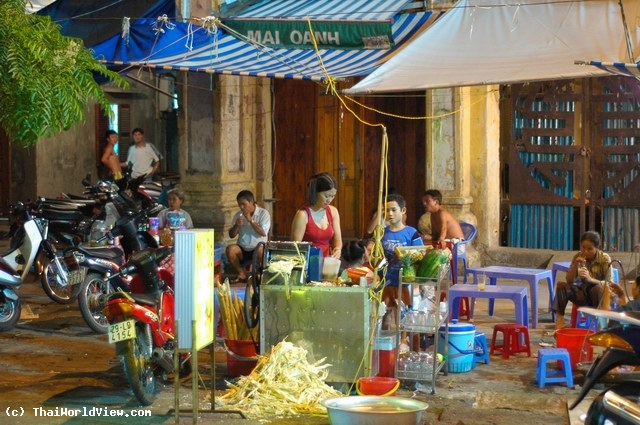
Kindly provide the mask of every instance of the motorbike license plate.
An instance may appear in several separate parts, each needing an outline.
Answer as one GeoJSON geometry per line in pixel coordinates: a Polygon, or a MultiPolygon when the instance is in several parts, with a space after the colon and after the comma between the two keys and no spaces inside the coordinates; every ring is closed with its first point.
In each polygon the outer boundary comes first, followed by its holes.
{"type": "Polygon", "coordinates": [[[135,338],[136,334],[135,327],[135,320],[128,320],[122,322],[116,323],[109,326],[108,331],[108,335],[109,343],[115,343],[135,338]]]}
{"type": "Polygon", "coordinates": [[[83,283],[85,276],[86,272],[86,268],[79,268],[81,269],[70,271],[68,274],[68,281],[69,285],[77,285],[83,283]]]}

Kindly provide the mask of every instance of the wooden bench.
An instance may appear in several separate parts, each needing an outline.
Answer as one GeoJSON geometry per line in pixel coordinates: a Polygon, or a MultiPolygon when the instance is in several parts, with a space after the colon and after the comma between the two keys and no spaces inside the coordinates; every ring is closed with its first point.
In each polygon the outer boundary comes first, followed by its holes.
{"type": "MultiPolygon", "coordinates": [[[[493,285],[486,286],[484,290],[478,289],[477,285],[471,284],[456,284],[449,287],[449,309],[452,319],[458,319],[459,313],[459,303],[458,299],[462,297],[483,298],[496,299],[494,298],[508,299],[513,300],[515,307],[515,319],[518,324],[529,326],[527,292],[527,288],[523,286],[493,285]]],[[[471,315],[473,312],[473,299],[471,305],[471,315]]],[[[493,311],[489,313],[492,315],[493,311]]]]}

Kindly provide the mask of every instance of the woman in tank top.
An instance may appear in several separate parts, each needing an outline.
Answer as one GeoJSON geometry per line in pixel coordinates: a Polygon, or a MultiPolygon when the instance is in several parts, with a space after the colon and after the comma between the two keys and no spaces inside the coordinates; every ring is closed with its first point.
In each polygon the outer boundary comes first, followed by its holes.
{"type": "Polygon", "coordinates": [[[341,254],[342,242],[339,213],[336,207],[330,205],[337,192],[337,183],[334,177],[327,173],[320,173],[313,176],[308,184],[307,204],[296,212],[292,223],[291,240],[296,241],[302,241],[311,242],[313,246],[321,249],[325,257],[329,256],[339,259],[341,254]]]}

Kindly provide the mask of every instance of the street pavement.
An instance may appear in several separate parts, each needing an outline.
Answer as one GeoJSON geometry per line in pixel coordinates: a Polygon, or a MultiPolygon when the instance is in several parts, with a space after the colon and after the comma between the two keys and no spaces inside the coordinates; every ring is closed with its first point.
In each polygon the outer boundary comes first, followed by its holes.
{"type": "MultiPolygon", "coordinates": [[[[76,304],[56,305],[44,293],[37,281],[24,283],[19,291],[25,307],[25,313],[15,330],[0,334],[0,392],[3,396],[0,406],[0,424],[164,424],[177,423],[172,411],[176,405],[173,385],[164,386],[154,403],[148,409],[138,405],[127,385],[121,365],[114,359],[114,351],[104,337],[93,334],[82,321],[76,304]],[[130,417],[102,416],[122,412],[130,417]],[[149,417],[132,416],[149,412],[149,417]],[[63,416],[42,416],[57,413],[63,416]]],[[[465,373],[450,373],[438,377],[435,394],[425,393],[413,383],[403,383],[397,396],[414,398],[427,402],[429,406],[422,424],[460,425],[465,424],[578,424],[579,415],[585,412],[589,402],[583,402],[575,412],[568,412],[567,405],[578,393],[579,385],[572,389],[562,385],[550,385],[540,390],[534,382],[538,348],[554,343],[553,337],[545,334],[553,328],[547,307],[548,291],[541,284],[539,305],[541,324],[538,329],[531,329],[532,357],[520,353],[507,360],[492,355],[490,365],[480,364],[472,371],[465,373]]],[[[274,418],[244,419],[235,414],[212,412],[209,397],[211,381],[219,395],[225,388],[225,364],[216,364],[214,380],[211,371],[209,349],[199,352],[200,389],[196,392],[200,409],[196,422],[210,424],[329,424],[327,416],[307,416],[284,419],[274,418]]],[[[476,301],[474,325],[490,338],[494,324],[514,321],[513,305],[510,301],[496,300],[496,314],[490,318],[487,313],[487,300],[476,301]]],[[[191,415],[193,395],[190,379],[181,383],[178,393],[179,409],[186,409],[178,423],[195,423],[191,415]]],[[[525,282],[512,281],[507,284],[528,286],[525,282]]]]}

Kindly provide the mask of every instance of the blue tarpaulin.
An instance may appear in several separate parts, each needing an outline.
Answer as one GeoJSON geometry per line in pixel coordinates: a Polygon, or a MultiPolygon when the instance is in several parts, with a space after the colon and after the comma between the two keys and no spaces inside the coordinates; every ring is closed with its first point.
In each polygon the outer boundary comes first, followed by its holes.
{"type": "Polygon", "coordinates": [[[129,17],[133,23],[138,18],[150,18],[154,19],[162,15],[167,15],[170,19],[174,20],[176,16],[175,0],[122,0],[118,1],[110,0],[58,0],[37,11],[37,15],[49,16],[51,20],[61,26],[61,33],[66,36],[79,38],[84,41],[85,46],[92,46],[120,33],[122,29],[122,21],[124,17],[129,17]]]}

